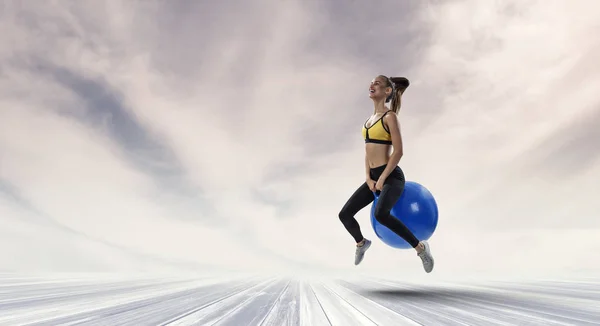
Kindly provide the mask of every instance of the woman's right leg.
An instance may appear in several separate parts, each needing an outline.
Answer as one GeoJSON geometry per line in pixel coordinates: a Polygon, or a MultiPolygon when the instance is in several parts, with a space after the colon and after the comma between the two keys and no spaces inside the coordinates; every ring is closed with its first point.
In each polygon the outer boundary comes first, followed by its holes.
{"type": "Polygon", "coordinates": [[[375,208],[374,216],[380,223],[388,228],[409,243],[412,247],[416,249],[418,255],[421,259],[425,270],[427,273],[431,272],[434,266],[434,260],[430,250],[429,245],[426,241],[419,241],[411,231],[397,218],[391,215],[391,210],[401,196],[404,190],[404,178],[388,178],[379,197],[379,199],[375,208]]]}
{"type": "Polygon", "coordinates": [[[360,227],[355,217],[356,213],[374,201],[374,195],[369,188],[366,182],[358,188],[348,200],[339,213],[339,218],[347,230],[352,236],[357,244],[357,247],[355,253],[355,265],[358,265],[362,260],[367,249],[370,247],[371,241],[364,238],[361,232],[360,227]]]}

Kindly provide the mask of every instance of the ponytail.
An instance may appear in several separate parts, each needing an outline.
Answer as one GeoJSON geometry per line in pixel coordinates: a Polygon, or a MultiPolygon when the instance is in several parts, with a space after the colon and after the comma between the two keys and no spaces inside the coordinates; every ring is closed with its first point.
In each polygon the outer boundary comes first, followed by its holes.
{"type": "Polygon", "coordinates": [[[402,95],[407,88],[410,84],[409,80],[404,77],[390,77],[389,80],[391,84],[392,89],[390,109],[396,113],[398,113],[401,107],[401,99],[402,95]]]}
{"type": "Polygon", "coordinates": [[[402,95],[400,91],[398,90],[394,90],[392,96],[390,107],[391,110],[396,113],[400,110],[401,104],[401,97],[402,95]]]}
{"type": "Polygon", "coordinates": [[[386,86],[392,88],[392,92],[386,99],[385,103],[389,103],[391,99],[390,109],[396,113],[400,110],[401,104],[401,97],[405,90],[409,87],[410,83],[408,79],[404,77],[389,77],[382,75],[378,76],[386,79],[386,86]]]}

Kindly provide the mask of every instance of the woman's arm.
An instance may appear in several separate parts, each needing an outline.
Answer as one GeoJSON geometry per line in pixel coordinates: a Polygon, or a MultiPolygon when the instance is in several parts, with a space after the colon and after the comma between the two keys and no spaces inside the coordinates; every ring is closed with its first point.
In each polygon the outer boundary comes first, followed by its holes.
{"type": "Polygon", "coordinates": [[[366,152],[365,155],[365,166],[366,180],[370,180],[371,179],[370,172],[370,167],[368,158],[366,152]]]}
{"type": "Polygon", "coordinates": [[[385,169],[380,177],[384,181],[394,169],[398,165],[400,160],[403,155],[403,144],[398,121],[397,115],[393,112],[389,112],[384,118],[384,123],[386,124],[391,135],[393,151],[385,169]]]}

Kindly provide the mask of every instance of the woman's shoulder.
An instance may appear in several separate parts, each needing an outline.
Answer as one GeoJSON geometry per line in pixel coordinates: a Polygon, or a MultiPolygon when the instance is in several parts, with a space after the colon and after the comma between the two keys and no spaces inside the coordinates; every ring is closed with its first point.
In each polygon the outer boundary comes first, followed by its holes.
{"type": "Polygon", "coordinates": [[[398,123],[398,117],[397,113],[392,110],[390,110],[386,112],[386,113],[382,120],[383,120],[384,123],[389,125],[389,123],[398,123]]]}
{"type": "Polygon", "coordinates": [[[392,110],[388,110],[385,114],[384,119],[394,119],[398,117],[397,113],[392,110]]]}

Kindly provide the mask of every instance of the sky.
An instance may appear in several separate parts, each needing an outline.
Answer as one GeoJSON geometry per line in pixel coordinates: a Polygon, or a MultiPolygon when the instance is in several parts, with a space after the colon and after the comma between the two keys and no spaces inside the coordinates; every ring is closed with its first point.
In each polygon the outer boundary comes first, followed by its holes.
{"type": "Polygon", "coordinates": [[[430,278],[472,274],[543,275],[600,271],[600,261],[589,254],[600,251],[600,185],[600,156],[596,143],[600,138],[600,74],[599,3],[593,0],[499,1],[454,0],[345,2],[333,1],[150,1],[5,1],[0,12],[0,166],[0,270],[14,272],[195,272],[231,270],[388,274],[405,277],[425,274],[415,251],[391,249],[376,238],[369,221],[370,206],[356,214],[364,235],[374,241],[361,266],[353,266],[355,243],[338,219],[338,212],[354,190],[364,182],[364,143],[359,129],[374,109],[367,92],[370,81],[379,74],[408,77],[412,83],[404,95],[399,119],[405,150],[400,165],[408,180],[421,183],[434,194],[440,211],[438,227],[429,241],[437,264],[430,278]]]}

